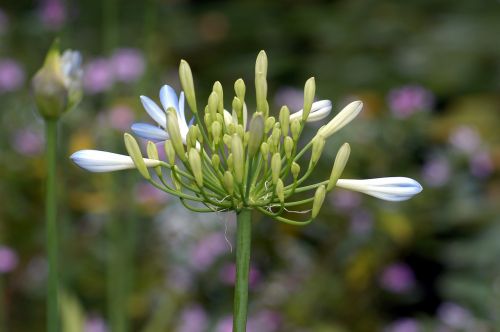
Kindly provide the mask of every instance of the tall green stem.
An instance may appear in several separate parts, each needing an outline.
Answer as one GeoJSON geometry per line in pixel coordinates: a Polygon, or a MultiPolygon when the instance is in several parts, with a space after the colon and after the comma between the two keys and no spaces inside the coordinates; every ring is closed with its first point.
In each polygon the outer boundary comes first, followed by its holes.
{"type": "Polygon", "coordinates": [[[250,261],[251,243],[251,209],[242,209],[237,215],[237,232],[236,255],[236,278],[234,294],[233,323],[233,332],[246,332],[248,300],[248,282],[250,261]]]}
{"type": "Polygon", "coordinates": [[[46,192],[46,242],[49,267],[48,275],[47,294],[47,332],[57,332],[59,329],[58,296],[58,229],[56,215],[57,211],[56,200],[56,165],[57,133],[57,120],[50,119],[46,121],[46,163],[47,167],[46,192]]]}

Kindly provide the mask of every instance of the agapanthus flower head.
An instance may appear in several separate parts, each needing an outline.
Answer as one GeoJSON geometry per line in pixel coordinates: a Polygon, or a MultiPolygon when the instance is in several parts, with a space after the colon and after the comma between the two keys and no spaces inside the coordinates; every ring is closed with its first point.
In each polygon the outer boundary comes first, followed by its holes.
{"type": "Polygon", "coordinates": [[[327,141],[338,131],[347,125],[361,112],[363,105],[360,101],[351,102],[323,126],[318,131],[311,141],[302,143],[300,137],[307,123],[323,119],[331,113],[332,103],[328,100],[314,101],[316,88],[314,77],[305,82],[302,111],[292,112],[285,104],[274,117],[268,103],[267,88],[267,73],[268,61],[265,52],[261,51],[257,58],[255,69],[255,106],[253,114],[248,114],[245,82],[239,78],[234,85],[235,94],[230,105],[225,105],[223,88],[219,81],[215,83],[204,107],[198,106],[191,69],[185,60],[180,62],[179,75],[183,90],[178,94],[168,84],[161,88],[158,103],[147,97],[141,95],[141,101],[146,111],[156,124],[140,123],[132,124],[132,131],[138,136],[148,141],[146,159],[133,136],[125,133],[125,143],[129,156],[122,156],[100,151],[90,150],[76,152],[71,158],[80,166],[91,171],[109,171],[135,167],[152,185],[178,197],[187,208],[197,212],[257,210],[277,220],[294,225],[305,225],[317,216],[328,192],[339,186],[390,201],[400,201],[408,199],[423,189],[415,180],[403,177],[395,177],[364,180],[349,180],[340,178],[349,158],[350,146],[346,142],[341,146],[334,160],[330,179],[314,184],[306,184],[322,155],[327,141]],[[285,212],[308,213],[293,208],[310,203],[310,214],[307,220],[299,220],[283,216],[285,212]],[[163,142],[166,160],[159,160],[156,142],[163,142]],[[308,199],[296,199],[297,195],[306,192],[314,192],[308,199]],[[188,122],[187,106],[194,118],[188,122]]]}

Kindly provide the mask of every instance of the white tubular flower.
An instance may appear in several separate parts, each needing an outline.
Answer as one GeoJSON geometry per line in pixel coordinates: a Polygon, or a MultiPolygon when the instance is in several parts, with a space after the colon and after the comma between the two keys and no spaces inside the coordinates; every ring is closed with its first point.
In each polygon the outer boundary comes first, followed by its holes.
{"type": "Polygon", "coordinates": [[[361,180],[339,179],[335,186],[364,193],[377,198],[389,201],[403,201],[411,198],[422,191],[422,186],[416,181],[410,178],[404,177],[388,177],[384,178],[378,178],[361,180]]]}
{"type": "Polygon", "coordinates": [[[363,105],[362,101],[354,101],[349,104],[345,107],[326,125],[319,130],[318,134],[323,136],[325,139],[329,137],[349,123],[361,112],[363,105]]]}
{"type": "MultiPolygon", "coordinates": [[[[332,107],[332,102],[329,100],[320,100],[312,104],[311,112],[310,112],[306,122],[313,122],[321,120],[328,116],[331,111],[332,107]]],[[[302,117],[303,109],[290,115],[290,121],[297,119],[301,119],[302,117]]]]}
{"type": "MultiPolygon", "coordinates": [[[[79,167],[92,172],[106,172],[136,168],[131,157],[124,155],[112,153],[104,151],[94,150],[81,150],[72,154],[70,157],[79,167]]],[[[159,165],[161,161],[145,158],[143,159],[147,167],[154,167],[159,165]]]]}
{"type": "Polygon", "coordinates": [[[189,128],[188,124],[185,117],[185,101],[184,92],[180,92],[179,99],[174,89],[168,85],[164,85],[160,90],[159,97],[163,108],[160,108],[151,98],[144,96],[140,97],[143,106],[152,119],[157,122],[158,126],[156,126],[144,123],[134,123],[131,127],[132,131],[139,137],[156,142],[165,140],[169,138],[166,128],[167,120],[165,111],[170,107],[173,107],[176,111],[181,135],[184,144],[186,144],[186,138],[189,128]]]}

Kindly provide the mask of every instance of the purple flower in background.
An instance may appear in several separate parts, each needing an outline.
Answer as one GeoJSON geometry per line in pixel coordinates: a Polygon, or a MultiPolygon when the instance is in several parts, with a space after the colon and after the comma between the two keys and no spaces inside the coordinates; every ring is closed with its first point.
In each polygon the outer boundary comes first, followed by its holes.
{"type": "Polygon", "coordinates": [[[0,93],[5,92],[15,91],[23,85],[25,79],[25,75],[24,71],[18,62],[12,59],[0,59],[0,93]]]}
{"type": "Polygon", "coordinates": [[[201,240],[193,249],[191,253],[191,259],[193,267],[200,271],[204,270],[210,266],[220,255],[228,251],[228,245],[223,235],[219,233],[214,233],[208,235],[201,240]]]}
{"type": "Polygon", "coordinates": [[[248,323],[248,328],[249,332],[273,332],[278,331],[281,324],[282,319],[280,315],[275,312],[267,310],[259,312],[253,316],[249,318],[248,323]]]}
{"type": "Polygon", "coordinates": [[[17,267],[18,263],[18,257],[14,250],[6,246],[1,246],[0,244],[0,274],[7,273],[11,271],[17,267]]]}
{"type": "Polygon", "coordinates": [[[390,265],[383,270],[379,280],[381,287],[391,292],[396,293],[404,293],[412,289],[415,285],[415,278],[413,272],[407,264],[401,263],[397,263],[390,265]]]}
{"type": "Polygon", "coordinates": [[[40,19],[45,26],[49,29],[53,30],[57,30],[62,27],[66,20],[67,13],[64,4],[61,0],[42,0],[42,2],[38,12],[40,19]]]}
{"type": "Polygon", "coordinates": [[[452,146],[464,153],[470,154],[476,151],[479,147],[481,142],[481,138],[476,130],[468,126],[463,125],[458,127],[453,130],[449,137],[449,141],[452,146]]]}
{"type": "MultiPolygon", "coordinates": [[[[233,327],[232,316],[227,316],[220,320],[215,329],[215,332],[232,332],[233,329],[231,328],[233,327]]],[[[249,329],[248,332],[251,332],[249,329]]]]}
{"type": "Polygon", "coordinates": [[[333,192],[333,195],[330,196],[333,204],[336,209],[341,211],[346,212],[353,210],[358,207],[361,203],[362,198],[360,193],[340,189],[333,192]]]}
{"type": "Polygon", "coordinates": [[[44,137],[38,132],[28,129],[21,129],[14,133],[12,141],[12,145],[15,151],[23,155],[30,156],[34,156],[39,155],[43,151],[44,145],[44,137]]]}
{"type": "MultiPolygon", "coordinates": [[[[230,263],[225,265],[221,268],[220,275],[220,277],[223,282],[230,285],[234,285],[236,278],[236,267],[234,263],[230,263]]],[[[249,283],[250,287],[251,287],[255,286],[260,279],[260,271],[253,266],[250,266],[249,275],[249,283]]]]}
{"type": "Polygon", "coordinates": [[[473,175],[479,178],[484,178],[489,176],[494,170],[494,165],[490,155],[487,151],[479,151],[481,152],[474,153],[471,157],[469,163],[470,170],[473,175]]]}
{"type": "Polygon", "coordinates": [[[398,320],[397,320],[392,323],[386,328],[385,327],[384,332],[418,332],[420,331],[419,322],[411,318],[403,318],[398,320]]]}
{"type": "Polygon", "coordinates": [[[286,87],[277,91],[274,101],[276,105],[280,107],[280,106],[287,105],[292,113],[299,110],[303,108],[303,91],[295,88],[290,87],[286,87]]]}
{"type": "Polygon", "coordinates": [[[145,63],[143,54],[139,50],[130,48],[122,48],[115,51],[111,59],[111,62],[116,80],[124,82],[133,82],[139,79],[143,75],[145,68],[145,63]]]}
{"type": "Polygon", "coordinates": [[[365,234],[369,232],[373,227],[373,216],[369,211],[365,210],[356,210],[351,214],[350,228],[351,232],[355,234],[365,234]]]}
{"type": "Polygon", "coordinates": [[[474,319],[470,312],[464,308],[454,303],[446,302],[441,304],[437,311],[437,315],[440,320],[447,325],[459,329],[465,328],[468,326],[474,325],[474,319]]]}
{"type": "Polygon", "coordinates": [[[7,31],[9,21],[8,17],[4,11],[0,8],[0,35],[1,35],[7,31]]]}
{"type": "Polygon", "coordinates": [[[84,325],[84,332],[107,332],[108,330],[105,322],[102,317],[96,316],[92,316],[88,318],[87,318],[84,325]]]}
{"type": "Polygon", "coordinates": [[[208,326],[209,322],[208,316],[201,306],[197,305],[185,309],[181,314],[180,322],[175,332],[202,332],[206,331],[208,326]]]}
{"type": "Polygon", "coordinates": [[[423,87],[415,85],[410,85],[395,89],[393,89],[388,96],[388,103],[391,110],[395,117],[402,118],[406,118],[419,111],[428,109],[432,107],[434,102],[434,98],[432,93],[423,87]]]}
{"type": "Polygon", "coordinates": [[[122,131],[127,131],[130,127],[134,120],[134,112],[129,106],[125,105],[116,105],[107,111],[108,115],[109,125],[113,128],[122,131]]]}
{"type": "Polygon", "coordinates": [[[167,201],[169,196],[162,191],[152,186],[146,182],[141,182],[136,186],[135,191],[135,195],[138,202],[142,204],[157,203],[163,203],[167,201]]]}
{"type": "Polygon", "coordinates": [[[426,183],[428,185],[432,187],[439,187],[445,185],[448,181],[450,177],[450,167],[449,163],[447,159],[441,156],[430,157],[423,166],[422,171],[422,177],[426,183]]]}
{"type": "Polygon", "coordinates": [[[103,92],[111,88],[114,82],[114,76],[111,63],[107,59],[103,58],[96,58],[88,63],[85,67],[84,71],[84,75],[83,84],[86,91],[90,93],[96,93],[103,92]]]}

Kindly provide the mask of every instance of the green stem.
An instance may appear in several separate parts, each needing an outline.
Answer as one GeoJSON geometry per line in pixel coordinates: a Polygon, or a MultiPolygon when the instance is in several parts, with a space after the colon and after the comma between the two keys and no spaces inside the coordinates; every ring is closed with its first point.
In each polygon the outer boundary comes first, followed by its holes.
{"type": "Polygon", "coordinates": [[[237,215],[237,232],[236,255],[236,278],[234,294],[233,323],[233,332],[245,332],[246,330],[248,298],[248,283],[251,247],[251,209],[242,209],[237,215]]]}
{"type": "Polygon", "coordinates": [[[57,120],[50,119],[46,121],[46,161],[47,165],[46,194],[46,242],[49,267],[47,289],[47,332],[57,332],[59,329],[58,304],[58,231],[56,216],[57,211],[56,200],[56,162],[57,134],[57,120]]]}

